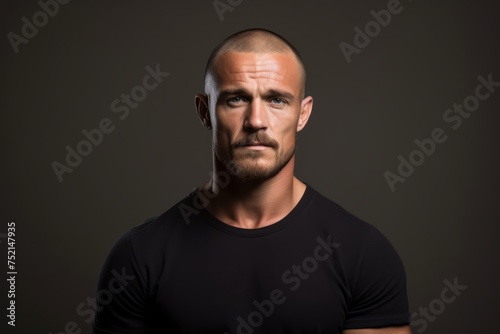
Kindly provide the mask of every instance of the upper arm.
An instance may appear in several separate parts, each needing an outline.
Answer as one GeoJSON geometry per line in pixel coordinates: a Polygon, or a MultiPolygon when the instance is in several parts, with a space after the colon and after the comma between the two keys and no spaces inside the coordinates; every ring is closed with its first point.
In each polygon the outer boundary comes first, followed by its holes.
{"type": "Polygon", "coordinates": [[[396,327],[391,327],[377,328],[355,329],[348,329],[343,331],[343,334],[411,334],[411,330],[409,326],[400,326],[396,327]]]}
{"type": "Polygon", "coordinates": [[[137,334],[146,332],[145,308],[147,295],[145,281],[135,260],[131,242],[130,233],[127,233],[113,246],[105,261],[100,273],[96,298],[96,314],[93,325],[93,334],[108,333],[124,333],[137,334]]]}
{"type": "Polygon", "coordinates": [[[348,311],[344,326],[346,333],[398,333],[408,333],[408,327],[410,320],[406,284],[406,279],[404,267],[397,252],[386,238],[374,228],[369,233],[368,237],[364,238],[364,250],[360,257],[355,271],[350,280],[350,291],[351,297],[348,307],[348,311]],[[357,330],[352,332],[346,330],[357,330]]]}

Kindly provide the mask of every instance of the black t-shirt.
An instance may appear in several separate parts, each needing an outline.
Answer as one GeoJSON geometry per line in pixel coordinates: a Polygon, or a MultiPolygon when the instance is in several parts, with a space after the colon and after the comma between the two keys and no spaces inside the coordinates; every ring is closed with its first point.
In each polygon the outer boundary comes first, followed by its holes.
{"type": "Polygon", "coordinates": [[[97,294],[98,306],[93,329],[95,333],[232,333],[341,333],[343,329],[385,327],[409,324],[409,315],[404,267],[398,255],[387,239],[373,226],[358,219],[308,185],[302,199],[286,217],[271,225],[255,229],[236,228],[219,221],[204,209],[194,192],[163,214],[131,229],[112,248],[100,274],[97,294]]]}

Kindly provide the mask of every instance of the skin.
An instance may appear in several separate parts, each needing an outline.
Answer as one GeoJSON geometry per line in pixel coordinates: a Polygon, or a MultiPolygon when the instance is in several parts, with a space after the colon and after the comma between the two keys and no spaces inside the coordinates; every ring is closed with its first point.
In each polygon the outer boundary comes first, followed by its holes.
{"type": "Polygon", "coordinates": [[[387,327],[383,328],[367,329],[359,329],[345,330],[344,329],[343,334],[412,334],[411,330],[409,326],[400,326],[396,327],[387,327]]]}
{"type": "Polygon", "coordinates": [[[213,130],[212,148],[214,173],[211,180],[201,189],[216,194],[207,206],[207,210],[218,219],[228,224],[242,228],[257,228],[270,225],[286,216],[299,201],[305,190],[306,186],[293,175],[295,156],[294,152],[297,132],[301,131],[307,123],[312,110],[313,100],[310,96],[303,98],[299,64],[293,53],[273,53],[225,52],[216,59],[214,70],[216,74],[207,80],[206,89],[207,94],[198,94],[194,100],[202,123],[213,130]],[[246,179],[238,175],[232,176],[227,187],[219,188],[215,182],[219,171],[232,172],[226,167],[229,161],[239,169],[255,176],[246,179]],[[269,146],[238,146],[238,144],[250,144],[258,142],[269,146]],[[275,169],[282,164],[282,168],[274,174],[275,169]]]}
{"type": "MultiPolygon", "coordinates": [[[[259,53],[230,51],[219,55],[214,63],[214,74],[208,77],[206,83],[206,94],[196,94],[195,103],[201,122],[212,131],[213,173],[211,180],[199,188],[199,192],[211,195],[206,208],[213,216],[227,224],[241,228],[258,228],[270,225],[285,217],[299,201],[305,191],[306,185],[294,176],[296,135],[304,128],[312,112],[313,100],[311,96],[303,97],[304,90],[299,64],[293,53],[259,53]],[[224,188],[217,185],[225,183],[217,178],[220,172],[226,172],[232,176],[224,188]],[[240,171],[235,175],[231,175],[231,169],[240,171]]],[[[412,334],[408,326],[370,329],[344,330],[343,334],[412,334]]]]}

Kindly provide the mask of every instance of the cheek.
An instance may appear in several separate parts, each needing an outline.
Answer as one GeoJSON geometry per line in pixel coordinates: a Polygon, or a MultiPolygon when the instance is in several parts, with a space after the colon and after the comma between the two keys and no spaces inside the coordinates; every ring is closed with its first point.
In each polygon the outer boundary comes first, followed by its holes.
{"type": "Polygon", "coordinates": [[[295,146],[296,134],[297,134],[296,129],[296,124],[295,119],[293,120],[289,120],[287,126],[280,129],[280,136],[279,138],[280,144],[283,148],[287,148],[295,146]]]}
{"type": "Polygon", "coordinates": [[[216,113],[216,125],[214,129],[217,139],[222,142],[228,142],[230,143],[235,140],[242,127],[243,122],[240,116],[235,113],[232,115],[227,114],[229,113],[224,113],[224,111],[220,111],[216,113]]]}
{"type": "Polygon", "coordinates": [[[214,133],[214,139],[216,140],[216,144],[220,147],[229,147],[234,140],[234,130],[227,124],[223,122],[218,122],[216,127],[213,129],[214,133]]]}
{"type": "Polygon", "coordinates": [[[295,132],[289,132],[291,133],[287,133],[282,142],[282,148],[284,151],[288,151],[294,148],[295,146],[295,132]]]}

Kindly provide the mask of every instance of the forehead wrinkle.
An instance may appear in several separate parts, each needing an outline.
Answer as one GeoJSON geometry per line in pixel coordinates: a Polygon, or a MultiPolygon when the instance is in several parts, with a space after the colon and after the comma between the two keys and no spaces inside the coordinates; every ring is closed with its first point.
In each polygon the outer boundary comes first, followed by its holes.
{"type": "Polygon", "coordinates": [[[220,81],[221,87],[240,87],[242,88],[251,86],[252,87],[260,87],[266,91],[269,87],[281,87],[280,83],[284,75],[275,72],[267,71],[254,71],[250,72],[246,71],[232,73],[230,77],[226,77],[220,81]],[[266,80],[259,83],[258,80],[266,80]]]}
{"type": "Polygon", "coordinates": [[[279,80],[285,77],[288,71],[286,67],[281,64],[266,59],[259,63],[259,59],[255,62],[249,62],[249,64],[243,64],[237,68],[227,67],[226,70],[232,75],[243,75],[247,78],[253,79],[258,78],[266,78],[270,79],[279,80]]]}
{"type": "Polygon", "coordinates": [[[234,83],[249,84],[249,81],[257,80],[262,79],[279,82],[281,80],[286,76],[284,74],[277,71],[260,69],[257,69],[253,66],[249,66],[248,68],[244,68],[233,71],[233,70],[228,68],[226,73],[229,75],[221,77],[221,84],[226,85],[231,85],[234,83]]]}
{"type": "Polygon", "coordinates": [[[279,65],[275,63],[267,63],[269,64],[265,64],[243,65],[242,68],[242,72],[244,72],[256,74],[260,73],[264,75],[268,74],[281,77],[283,76],[281,69],[279,65]]]}
{"type": "Polygon", "coordinates": [[[250,79],[252,80],[259,79],[279,80],[284,77],[284,75],[280,73],[269,71],[255,70],[257,71],[249,71],[237,72],[231,73],[235,76],[238,77],[242,77],[242,79],[231,78],[230,80],[234,80],[243,81],[250,79]]]}

